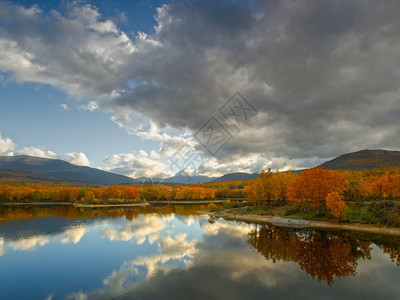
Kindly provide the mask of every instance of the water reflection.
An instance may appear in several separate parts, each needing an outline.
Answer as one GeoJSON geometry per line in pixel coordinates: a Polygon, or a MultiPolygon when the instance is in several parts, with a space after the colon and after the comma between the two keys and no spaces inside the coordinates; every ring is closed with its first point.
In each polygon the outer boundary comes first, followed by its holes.
{"type": "Polygon", "coordinates": [[[347,233],[331,233],[324,231],[302,231],[272,226],[266,225],[257,226],[257,227],[248,234],[250,244],[267,259],[275,262],[280,260],[287,261],[292,261],[298,263],[300,267],[312,277],[316,277],[320,280],[326,281],[329,285],[333,283],[335,277],[352,276],[356,275],[357,261],[360,259],[371,259],[371,243],[350,237],[347,233]]]}
{"type": "Polygon", "coordinates": [[[372,240],[384,253],[388,253],[392,262],[396,262],[398,267],[400,264],[400,239],[392,237],[384,237],[378,238],[372,235],[352,233],[348,232],[338,232],[302,230],[279,227],[268,225],[258,225],[253,230],[248,233],[249,241],[252,247],[262,254],[265,258],[274,262],[281,260],[295,262],[306,272],[313,278],[316,277],[320,281],[326,281],[330,286],[334,281],[334,277],[339,278],[345,276],[355,276],[359,259],[367,260],[371,260],[372,240]]]}
{"type": "MultiPolygon", "coordinates": [[[[0,224],[0,298],[71,299],[192,298],[309,298],[322,298],[329,299],[363,297],[387,299],[395,297],[400,294],[398,283],[400,276],[400,239],[345,232],[315,231],[285,228],[268,225],[243,224],[218,220],[211,224],[207,221],[208,217],[189,213],[188,209],[168,207],[164,211],[122,210],[57,210],[58,217],[51,215],[51,211],[9,211],[8,215],[24,215],[28,218],[10,218],[0,224]]],[[[2,211],[3,221],[7,213],[2,211]]]]}

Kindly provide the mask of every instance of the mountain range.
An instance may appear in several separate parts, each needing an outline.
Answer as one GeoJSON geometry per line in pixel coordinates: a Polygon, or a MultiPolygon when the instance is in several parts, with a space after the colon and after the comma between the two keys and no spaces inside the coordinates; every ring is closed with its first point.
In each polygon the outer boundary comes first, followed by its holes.
{"type": "MultiPolygon", "coordinates": [[[[62,160],[35,157],[24,155],[18,156],[0,156],[0,179],[18,179],[22,182],[27,181],[44,181],[56,183],[66,182],[73,183],[102,185],[125,184],[139,183],[148,181],[168,183],[193,184],[207,182],[216,182],[254,179],[258,177],[258,173],[252,173],[252,174],[240,172],[226,174],[220,177],[194,176],[186,175],[183,170],[179,172],[174,176],[166,179],[142,177],[134,179],[126,176],[89,167],[81,166],[77,166],[62,160]]],[[[400,167],[400,151],[376,150],[363,150],[356,152],[341,155],[320,165],[321,168],[336,170],[357,170],[383,168],[396,167],[400,167]]]]}
{"type": "Polygon", "coordinates": [[[62,160],[35,157],[24,155],[18,156],[0,156],[0,177],[10,177],[9,175],[14,173],[18,177],[25,177],[43,181],[58,182],[70,182],[90,184],[107,185],[126,183],[134,183],[138,181],[129,177],[104,171],[86,166],[77,166],[62,160]]]}

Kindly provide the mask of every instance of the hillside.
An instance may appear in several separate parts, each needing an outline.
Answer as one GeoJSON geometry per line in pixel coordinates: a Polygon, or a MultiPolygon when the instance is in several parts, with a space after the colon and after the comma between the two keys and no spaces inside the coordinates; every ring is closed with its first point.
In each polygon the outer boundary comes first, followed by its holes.
{"type": "Polygon", "coordinates": [[[257,173],[252,173],[252,174],[240,172],[235,172],[237,173],[232,173],[226,174],[220,177],[214,179],[210,182],[219,182],[228,181],[247,180],[254,179],[259,177],[259,174],[257,173]]]}
{"type": "MultiPolygon", "coordinates": [[[[7,169],[0,169],[0,183],[17,184],[40,184],[52,182],[53,184],[60,181],[51,176],[42,175],[38,173],[30,171],[23,170],[7,169]]],[[[69,184],[73,184],[72,182],[69,184]]]]}
{"type": "Polygon", "coordinates": [[[334,170],[359,170],[368,169],[400,167],[400,151],[376,150],[362,150],[360,151],[341,155],[336,158],[326,162],[320,165],[322,168],[334,170]]]}
{"type": "Polygon", "coordinates": [[[75,182],[89,184],[110,185],[124,183],[133,183],[137,181],[129,177],[108,172],[93,168],[82,166],[77,166],[62,160],[35,157],[24,155],[19,156],[0,156],[0,170],[2,170],[2,177],[5,176],[10,177],[14,170],[25,171],[25,173],[14,171],[17,177],[25,176],[34,178],[31,179],[36,179],[55,182],[75,182]]]}

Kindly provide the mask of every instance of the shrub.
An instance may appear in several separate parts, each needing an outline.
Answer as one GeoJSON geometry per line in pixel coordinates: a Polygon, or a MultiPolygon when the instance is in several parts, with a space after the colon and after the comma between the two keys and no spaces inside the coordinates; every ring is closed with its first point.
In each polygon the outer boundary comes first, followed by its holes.
{"type": "Polygon", "coordinates": [[[300,211],[298,207],[291,207],[285,210],[287,211],[284,212],[284,216],[287,216],[298,213],[300,211]]]}
{"type": "Polygon", "coordinates": [[[227,208],[232,208],[233,207],[232,202],[230,199],[226,200],[224,203],[224,207],[227,208]]]}
{"type": "Polygon", "coordinates": [[[387,225],[392,226],[400,226],[400,213],[398,212],[394,212],[389,215],[387,225]]]}
{"type": "Polygon", "coordinates": [[[210,211],[216,211],[218,209],[217,205],[213,204],[215,203],[211,203],[207,205],[207,209],[210,211]]]}

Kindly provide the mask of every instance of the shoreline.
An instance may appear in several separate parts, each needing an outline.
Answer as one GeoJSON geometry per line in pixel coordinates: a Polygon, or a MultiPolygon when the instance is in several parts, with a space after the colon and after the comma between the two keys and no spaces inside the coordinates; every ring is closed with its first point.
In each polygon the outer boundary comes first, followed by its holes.
{"type": "Polygon", "coordinates": [[[51,202],[36,202],[32,203],[6,203],[0,204],[0,208],[2,206],[71,206],[79,208],[96,208],[115,207],[141,207],[150,205],[149,203],[119,204],[85,204],[77,203],[61,202],[57,203],[51,202]]]}
{"type": "Polygon", "coordinates": [[[227,200],[173,200],[169,201],[161,200],[156,201],[149,201],[142,203],[131,203],[109,204],[90,204],[67,202],[42,202],[20,203],[1,203],[0,207],[5,206],[69,206],[85,208],[95,208],[116,207],[141,207],[160,204],[161,205],[188,205],[192,204],[194,205],[215,203],[216,204],[220,204],[225,202],[227,200]]]}
{"type": "Polygon", "coordinates": [[[302,228],[325,229],[338,230],[355,231],[376,234],[391,235],[400,237],[400,228],[385,227],[381,225],[354,223],[340,223],[325,221],[318,221],[299,219],[288,219],[280,217],[263,215],[248,214],[222,213],[214,212],[209,214],[211,218],[222,218],[226,220],[239,221],[255,223],[268,223],[276,226],[296,228],[302,228]]]}

